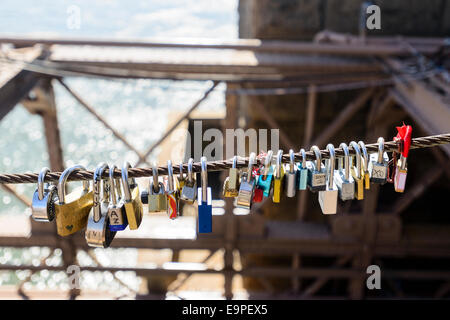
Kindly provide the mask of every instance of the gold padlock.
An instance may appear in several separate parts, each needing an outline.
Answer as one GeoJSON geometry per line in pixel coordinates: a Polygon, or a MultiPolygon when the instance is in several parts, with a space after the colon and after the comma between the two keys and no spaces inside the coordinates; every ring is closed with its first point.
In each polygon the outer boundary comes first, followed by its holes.
{"type": "Polygon", "coordinates": [[[233,167],[229,169],[229,176],[225,179],[223,187],[223,196],[226,197],[237,197],[239,192],[239,175],[237,167],[236,169],[237,163],[237,156],[234,156],[233,159],[232,166],[233,167]]]}
{"type": "Polygon", "coordinates": [[[93,205],[93,190],[89,191],[89,181],[83,181],[83,186],[76,189],[66,196],[65,193],[65,185],[68,178],[72,173],[82,170],[87,170],[82,166],[78,165],[67,169],[61,174],[58,184],[58,199],[55,203],[55,210],[57,233],[61,236],[67,236],[76,232],[86,227],[89,213],[93,205]]]}
{"type": "Polygon", "coordinates": [[[362,152],[363,167],[362,165],[361,168],[361,173],[363,177],[364,183],[364,188],[366,189],[370,189],[370,183],[369,164],[369,157],[367,151],[367,150],[363,141],[359,141],[358,144],[362,152]]]}
{"type": "Polygon", "coordinates": [[[124,196],[123,203],[129,225],[130,230],[138,229],[142,221],[143,213],[143,206],[141,200],[138,186],[134,178],[128,179],[128,168],[131,168],[131,166],[128,162],[124,162],[121,172],[122,174],[122,184],[124,196]]]}
{"type": "Polygon", "coordinates": [[[362,174],[361,163],[361,153],[360,149],[358,145],[355,141],[351,141],[350,144],[354,150],[356,154],[355,156],[352,156],[351,161],[351,173],[356,185],[355,196],[357,200],[363,200],[364,198],[364,179],[362,174]],[[356,158],[356,169],[353,165],[353,158],[356,158]]]}
{"type": "Polygon", "coordinates": [[[283,191],[283,180],[285,172],[284,167],[282,163],[282,160],[283,150],[279,150],[277,155],[275,173],[273,181],[273,195],[272,199],[274,203],[279,203],[281,200],[281,195],[283,191]]]}

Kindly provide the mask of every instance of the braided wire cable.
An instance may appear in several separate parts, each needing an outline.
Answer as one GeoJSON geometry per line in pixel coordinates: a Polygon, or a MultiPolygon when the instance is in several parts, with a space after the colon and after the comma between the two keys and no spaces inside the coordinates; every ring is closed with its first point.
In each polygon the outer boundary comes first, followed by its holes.
{"type": "MultiPolygon", "coordinates": [[[[410,149],[417,149],[433,147],[450,143],[450,133],[414,138],[411,141],[410,149]]],[[[23,173],[19,174],[0,174],[0,184],[10,184],[37,183],[39,173],[23,173]]],[[[213,161],[207,161],[207,167],[208,171],[220,171],[228,169],[232,167],[232,159],[227,160],[213,161]]],[[[129,168],[128,173],[130,178],[148,177],[152,176],[152,168],[129,168]]],[[[81,171],[71,174],[67,181],[74,181],[89,180],[93,179],[93,171],[81,171]]],[[[384,151],[388,152],[393,151],[398,151],[399,145],[399,141],[389,141],[384,143],[384,151]]],[[[57,182],[62,172],[49,172],[46,176],[45,182],[57,182]]],[[[248,157],[238,157],[236,168],[248,167],[248,157]]],[[[378,143],[365,144],[369,154],[378,152],[378,143]]],[[[157,168],[159,175],[167,175],[167,165],[162,165],[157,168]]],[[[306,151],[306,160],[315,160],[314,151],[306,151]]],[[[200,162],[193,163],[193,172],[201,172],[201,167],[200,162]]],[[[344,155],[342,148],[335,148],[335,153],[336,157],[343,157],[344,155]]],[[[319,150],[323,159],[329,158],[329,152],[326,150],[319,150]]],[[[289,154],[287,153],[282,156],[282,163],[289,163],[289,154]]],[[[295,155],[295,161],[299,162],[303,159],[301,155],[298,151],[295,155]]],[[[114,177],[121,178],[121,171],[117,168],[114,172],[114,177]]],[[[173,168],[173,173],[178,175],[180,166],[176,165],[173,168]]],[[[183,167],[183,172],[186,173],[188,164],[184,162],[183,167]]],[[[351,155],[355,154],[353,148],[349,145],[349,151],[351,155]]],[[[104,171],[104,177],[107,178],[110,172],[104,171]]],[[[263,164],[259,158],[256,165],[263,164]]]]}

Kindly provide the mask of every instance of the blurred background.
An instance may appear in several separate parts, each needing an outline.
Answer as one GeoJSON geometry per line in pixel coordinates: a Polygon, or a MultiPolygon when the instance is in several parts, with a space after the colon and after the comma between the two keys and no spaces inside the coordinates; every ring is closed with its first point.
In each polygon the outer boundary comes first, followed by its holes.
{"type": "MultiPolygon", "coordinates": [[[[261,0],[175,1],[15,1],[5,0],[0,7],[0,173],[38,172],[45,165],[57,171],[79,163],[91,170],[101,161],[120,166],[124,160],[146,167],[154,160],[164,163],[170,158],[175,164],[188,159],[190,143],[176,135],[179,128],[193,132],[193,121],[202,119],[204,128],[280,129],[280,149],[297,151],[315,144],[322,148],[328,144],[355,141],[375,142],[380,135],[389,141],[403,122],[413,125],[413,137],[450,132],[448,36],[450,32],[450,4],[446,1],[364,1],[309,0],[275,1],[261,0]],[[380,7],[381,29],[366,29],[367,7],[373,3],[380,7]]],[[[448,298],[450,289],[450,231],[445,199],[450,189],[449,146],[411,151],[406,192],[395,193],[392,185],[371,186],[363,201],[340,202],[337,216],[322,216],[315,194],[303,190],[294,198],[283,198],[279,205],[267,200],[254,206],[251,211],[240,210],[220,195],[226,172],[210,174],[214,203],[214,232],[210,235],[196,235],[196,206],[184,206],[182,218],[170,222],[165,213],[146,215],[139,231],[122,231],[107,250],[87,248],[83,233],[65,238],[56,237],[54,224],[36,223],[30,217],[29,201],[36,187],[32,184],[4,185],[0,189],[0,298],[30,299],[138,299],[355,298],[448,298]],[[367,265],[378,264],[382,273],[382,290],[366,289],[367,265]],[[71,263],[81,266],[80,290],[70,289],[66,269],[71,263]]],[[[148,179],[137,179],[141,190],[148,187],[148,179]]]]}

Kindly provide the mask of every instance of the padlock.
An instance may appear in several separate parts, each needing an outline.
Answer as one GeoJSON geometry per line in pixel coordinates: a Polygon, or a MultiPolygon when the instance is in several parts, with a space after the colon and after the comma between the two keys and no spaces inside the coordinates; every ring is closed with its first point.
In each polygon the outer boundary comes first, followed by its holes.
{"type": "Polygon", "coordinates": [[[363,163],[361,167],[362,172],[361,173],[363,177],[364,183],[364,187],[366,190],[370,189],[370,175],[368,167],[369,161],[369,157],[367,151],[367,150],[363,141],[359,141],[358,144],[362,153],[362,159],[363,163]]]}
{"type": "Polygon", "coordinates": [[[206,157],[201,157],[201,177],[202,185],[198,189],[198,233],[212,233],[212,199],[211,188],[206,185],[208,185],[207,166],[207,161],[206,157]]]}
{"type": "Polygon", "coordinates": [[[179,203],[178,199],[179,199],[178,191],[175,189],[174,184],[173,170],[171,160],[167,160],[168,176],[168,182],[167,186],[168,186],[166,193],[167,201],[167,214],[170,219],[175,219],[178,217],[179,213],[179,203]]]}
{"type": "Polygon", "coordinates": [[[121,190],[121,183],[120,179],[114,179],[114,172],[117,168],[114,164],[109,170],[110,193],[110,202],[108,207],[109,227],[110,231],[120,231],[125,230],[128,225],[128,221],[124,207],[123,198],[121,190]]]}
{"type": "Polygon", "coordinates": [[[307,161],[306,165],[308,170],[308,179],[307,183],[308,187],[312,192],[323,191],[326,189],[326,176],[325,169],[322,163],[320,149],[316,146],[312,146],[310,151],[313,151],[316,157],[316,162],[307,161]]]}
{"type": "Polygon", "coordinates": [[[273,151],[271,150],[270,149],[265,157],[264,164],[264,169],[263,174],[259,175],[257,180],[256,181],[256,189],[261,189],[263,192],[263,196],[268,197],[269,197],[272,188],[273,180],[273,167],[272,165],[273,151]]]}
{"type": "Polygon", "coordinates": [[[239,184],[239,173],[237,167],[237,156],[233,156],[232,166],[229,170],[229,174],[227,178],[225,179],[223,187],[223,196],[226,197],[236,197],[238,196],[239,184]]]}
{"type": "Polygon", "coordinates": [[[289,197],[295,197],[297,187],[296,186],[296,182],[297,174],[295,166],[295,157],[294,152],[291,148],[289,151],[290,162],[289,165],[289,171],[288,169],[285,175],[285,186],[286,196],[289,197]]]}
{"type": "Polygon", "coordinates": [[[355,196],[355,183],[353,178],[350,174],[350,163],[348,146],[344,143],[341,143],[339,147],[343,149],[344,157],[340,157],[338,160],[338,168],[335,172],[334,176],[334,180],[339,192],[339,196],[342,201],[353,200],[355,196]]]}
{"type": "Polygon", "coordinates": [[[121,171],[122,187],[124,195],[122,202],[124,207],[128,222],[130,230],[138,229],[142,221],[143,213],[143,206],[142,204],[138,186],[134,178],[128,178],[128,168],[131,168],[131,166],[128,162],[124,162],[121,171]]]}
{"type": "Polygon", "coordinates": [[[177,189],[179,194],[181,194],[181,191],[185,184],[186,178],[183,172],[183,165],[184,164],[180,163],[179,168],[178,182],[177,189]]]}
{"type": "Polygon", "coordinates": [[[165,193],[165,188],[163,183],[159,181],[158,172],[158,168],[157,170],[158,165],[155,161],[152,164],[152,176],[149,180],[149,186],[148,191],[144,190],[141,195],[141,200],[144,204],[148,204],[148,213],[154,212],[167,211],[167,199],[165,193]]]}
{"type": "Polygon", "coordinates": [[[191,203],[191,204],[195,202],[197,195],[197,183],[195,177],[193,173],[193,160],[191,157],[188,162],[188,169],[187,178],[181,192],[180,199],[187,202],[187,203],[191,203]]]}
{"type": "Polygon", "coordinates": [[[394,177],[394,188],[396,192],[404,192],[406,181],[407,175],[407,171],[406,162],[407,158],[402,155],[401,155],[399,160],[398,160],[394,177]]]}
{"type": "Polygon", "coordinates": [[[326,161],[326,167],[327,183],[325,191],[319,191],[318,199],[323,214],[336,214],[337,210],[338,189],[334,181],[335,154],[334,146],[332,144],[328,144],[326,148],[330,153],[329,157],[326,161]]]}
{"type": "Polygon", "coordinates": [[[61,236],[67,236],[76,232],[86,227],[89,213],[93,205],[93,190],[89,191],[89,181],[83,181],[83,186],[76,189],[66,196],[65,193],[65,185],[68,178],[72,173],[82,170],[87,170],[82,166],[78,165],[73,167],[65,169],[59,178],[57,190],[58,190],[58,199],[55,203],[55,216],[57,229],[57,233],[61,236]]]}
{"type": "Polygon", "coordinates": [[[379,137],[377,142],[378,144],[378,153],[374,153],[370,155],[369,167],[368,169],[371,174],[371,181],[375,183],[384,184],[387,182],[388,172],[388,165],[389,159],[388,155],[384,150],[384,137],[379,137]]]}
{"type": "Polygon", "coordinates": [[[355,196],[357,200],[363,200],[364,198],[364,177],[362,176],[361,161],[361,153],[360,149],[358,145],[355,141],[350,141],[350,145],[353,149],[355,151],[356,155],[351,157],[351,174],[355,182],[355,196]],[[356,168],[353,164],[353,158],[356,158],[356,168]]]}
{"type": "Polygon", "coordinates": [[[87,227],[85,233],[85,238],[88,245],[92,247],[101,247],[105,248],[109,247],[117,232],[111,230],[109,227],[109,201],[111,189],[110,178],[102,179],[103,173],[110,167],[105,163],[100,163],[94,172],[93,185],[94,196],[93,206],[91,209],[88,220],[87,227]],[[102,192],[100,192],[101,186],[102,188],[102,192]]]}
{"type": "Polygon", "coordinates": [[[252,202],[256,184],[253,175],[253,167],[255,163],[256,155],[253,151],[249,157],[248,168],[247,172],[241,177],[241,181],[238,195],[236,205],[238,207],[246,209],[251,209],[252,202]]]}
{"type": "Polygon", "coordinates": [[[297,184],[298,190],[306,190],[307,186],[308,175],[308,171],[306,165],[306,154],[305,149],[301,148],[300,151],[302,157],[302,161],[298,164],[297,169],[297,184]]]}
{"type": "Polygon", "coordinates": [[[281,195],[283,191],[283,181],[285,174],[284,167],[282,163],[283,150],[278,150],[276,162],[275,172],[273,184],[273,192],[272,201],[275,203],[279,203],[281,200],[281,195]]]}
{"type": "Polygon", "coordinates": [[[34,193],[31,206],[32,218],[36,221],[44,222],[48,222],[52,221],[55,217],[55,209],[54,204],[57,199],[57,189],[55,185],[51,184],[44,185],[45,176],[51,170],[45,166],[40,172],[38,178],[38,187],[34,193]]]}
{"type": "Polygon", "coordinates": [[[262,202],[264,193],[264,191],[257,186],[256,186],[253,197],[252,202],[255,203],[262,202]]]}

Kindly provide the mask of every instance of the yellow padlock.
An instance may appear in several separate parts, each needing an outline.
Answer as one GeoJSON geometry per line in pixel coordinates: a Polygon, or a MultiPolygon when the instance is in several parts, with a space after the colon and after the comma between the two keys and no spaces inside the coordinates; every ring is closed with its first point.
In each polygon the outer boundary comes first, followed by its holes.
{"type": "Polygon", "coordinates": [[[283,150],[279,150],[277,156],[276,162],[275,173],[273,181],[273,195],[272,199],[274,203],[280,203],[281,199],[281,195],[283,191],[283,180],[285,172],[284,167],[282,163],[282,160],[283,150]]]}
{"type": "Polygon", "coordinates": [[[361,173],[363,177],[364,183],[364,188],[368,190],[369,188],[370,190],[370,176],[368,167],[369,165],[369,158],[366,147],[363,141],[359,141],[358,144],[361,150],[362,154],[363,165],[361,167],[361,173]]]}
{"type": "Polygon", "coordinates": [[[57,233],[61,236],[67,236],[85,228],[86,227],[89,213],[93,205],[93,190],[89,191],[89,181],[83,181],[83,187],[79,187],[66,196],[65,193],[65,185],[68,177],[73,173],[82,170],[87,170],[82,166],[78,165],[67,169],[61,174],[58,184],[58,199],[55,203],[55,210],[57,233]]]}
{"type": "Polygon", "coordinates": [[[351,173],[356,185],[355,196],[357,200],[363,200],[364,198],[364,179],[362,174],[361,163],[361,153],[360,149],[358,145],[355,141],[351,141],[353,142],[350,142],[351,147],[353,148],[356,154],[355,156],[352,156],[351,163],[351,173]],[[356,158],[356,169],[353,165],[353,158],[356,158]]]}
{"type": "Polygon", "coordinates": [[[128,168],[131,168],[131,166],[127,161],[123,165],[121,172],[122,174],[122,185],[124,194],[123,205],[124,206],[130,230],[138,229],[142,221],[143,213],[143,206],[141,200],[138,186],[134,178],[128,179],[128,168]]]}
{"type": "Polygon", "coordinates": [[[237,167],[237,156],[234,156],[233,159],[232,166],[233,167],[229,169],[229,176],[225,179],[223,187],[223,196],[226,197],[237,197],[239,192],[239,173],[237,167]]]}

